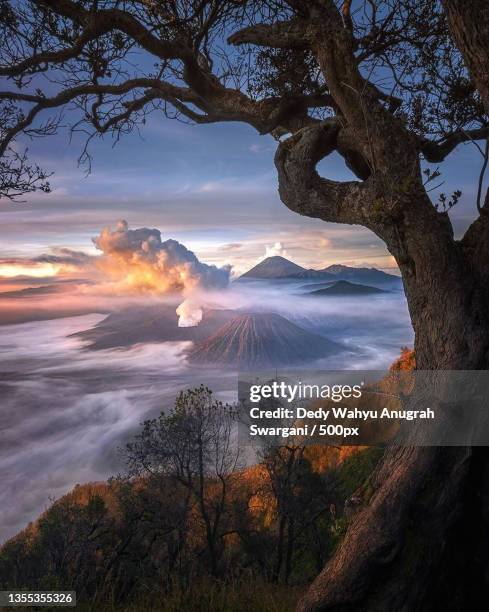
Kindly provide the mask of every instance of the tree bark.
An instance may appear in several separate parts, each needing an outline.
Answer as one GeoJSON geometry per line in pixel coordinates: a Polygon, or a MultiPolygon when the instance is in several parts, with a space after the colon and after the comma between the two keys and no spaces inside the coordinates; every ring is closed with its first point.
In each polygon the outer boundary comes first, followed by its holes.
{"type": "Polygon", "coordinates": [[[441,0],[446,12],[451,33],[462,55],[469,70],[475,85],[481,96],[486,111],[489,115],[489,4],[484,0],[473,0],[469,2],[462,0],[441,0]]]}
{"type": "MultiPolygon", "coordinates": [[[[481,554],[474,554],[474,533],[488,534],[487,502],[479,497],[486,486],[482,478],[487,475],[488,454],[468,448],[410,447],[390,449],[386,452],[374,476],[373,493],[349,525],[344,540],[297,607],[298,612],[341,611],[365,611],[460,610],[476,599],[489,594],[486,571],[488,565],[480,562],[481,554]],[[479,576],[479,581],[466,581],[469,575],[479,576]]],[[[433,219],[407,214],[403,223],[398,223],[400,237],[384,237],[401,270],[415,335],[415,350],[418,368],[448,370],[487,369],[489,352],[488,297],[479,272],[469,252],[454,241],[449,224],[434,211],[433,219]]]]}
{"type": "MultiPolygon", "coordinates": [[[[484,508],[478,508],[473,487],[480,491],[483,483],[476,476],[486,470],[486,457],[467,448],[441,448],[411,447],[390,449],[386,453],[374,476],[374,493],[351,523],[340,546],[297,607],[298,612],[327,611],[439,610],[441,600],[447,609],[459,609],[453,603],[471,601],[474,585],[452,580],[453,590],[442,584],[439,577],[454,574],[455,547],[463,541],[462,532],[468,516],[472,514],[472,524],[482,531],[487,531],[484,508]]],[[[319,177],[312,168],[314,156],[301,152],[299,158],[302,165],[293,163],[294,155],[290,149],[277,154],[282,199],[292,206],[315,206],[316,215],[327,220],[331,212],[348,222],[361,222],[383,238],[401,270],[415,336],[415,349],[418,368],[448,370],[487,369],[489,352],[488,293],[480,278],[485,261],[476,262],[469,248],[454,239],[448,216],[437,212],[427,201],[426,193],[414,184],[402,196],[402,207],[390,202],[382,210],[389,209],[397,216],[395,225],[386,214],[372,215],[371,195],[376,191],[375,179],[370,179],[360,184],[339,187],[319,177]],[[288,178],[294,182],[294,193],[288,191],[288,178]],[[287,168],[292,164],[299,175],[287,168]],[[314,204],[322,200],[322,207],[314,204]],[[297,185],[303,186],[297,194],[297,185]]],[[[469,570],[481,577],[476,594],[486,594],[487,583],[480,568],[473,568],[469,570]]]]}
{"type": "Polygon", "coordinates": [[[375,611],[394,610],[402,612],[421,611],[477,609],[476,601],[486,601],[488,593],[486,540],[488,533],[487,510],[487,478],[488,455],[485,449],[442,448],[406,448],[388,452],[377,473],[377,491],[366,508],[357,515],[349,526],[347,535],[334,556],[316,580],[298,606],[299,611],[375,611]]]}

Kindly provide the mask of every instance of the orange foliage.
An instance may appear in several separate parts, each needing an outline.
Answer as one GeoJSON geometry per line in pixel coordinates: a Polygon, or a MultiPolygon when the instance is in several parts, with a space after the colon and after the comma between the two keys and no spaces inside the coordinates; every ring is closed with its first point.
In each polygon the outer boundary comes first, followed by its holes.
{"type": "Polygon", "coordinates": [[[393,362],[389,369],[391,372],[396,371],[410,371],[416,369],[416,363],[414,350],[410,349],[407,347],[402,347],[400,356],[393,362]]]}

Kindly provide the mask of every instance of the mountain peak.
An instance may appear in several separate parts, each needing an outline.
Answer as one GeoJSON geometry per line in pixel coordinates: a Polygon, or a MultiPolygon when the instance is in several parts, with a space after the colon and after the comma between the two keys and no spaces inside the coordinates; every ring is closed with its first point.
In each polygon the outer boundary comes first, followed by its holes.
{"type": "Polygon", "coordinates": [[[260,278],[264,279],[281,278],[290,277],[305,272],[305,269],[291,261],[279,255],[269,257],[260,262],[247,272],[243,274],[241,278],[260,278]]]}
{"type": "Polygon", "coordinates": [[[259,263],[268,262],[284,262],[288,264],[297,265],[298,265],[284,257],[279,255],[273,255],[275,256],[270,256],[266,258],[259,263]]]}
{"type": "Polygon", "coordinates": [[[345,265],[341,264],[333,264],[329,266],[324,268],[324,270],[329,272],[333,274],[338,274],[349,269],[349,267],[345,265]]]}
{"type": "Polygon", "coordinates": [[[341,346],[321,336],[308,332],[277,313],[242,313],[221,327],[215,334],[199,345],[190,354],[191,361],[207,364],[217,363],[242,368],[287,366],[314,361],[342,350],[341,346]]]}

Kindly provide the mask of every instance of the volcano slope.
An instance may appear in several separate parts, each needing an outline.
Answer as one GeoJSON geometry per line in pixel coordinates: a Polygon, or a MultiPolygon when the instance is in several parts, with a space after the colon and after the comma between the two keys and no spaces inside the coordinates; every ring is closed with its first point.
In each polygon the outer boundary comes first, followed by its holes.
{"type": "Polygon", "coordinates": [[[205,364],[217,364],[248,369],[258,367],[283,367],[309,363],[345,350],[341,345],[319,335],[314,334],[303,329],[277,313],[255,313],[251,314],[241,314],[225,324],[206,340],[189,352],[190,362],[205,364]]]}
{"type": "Polygon", "coordinates": [[[128,347],[136,344],[152,342],[183,341],[201,342],[213,334],[224,324],[235,316],[235,312],[231,310],[204,309],[203,320],[197,327],[179,327],[176,311],[176,304],[170,305],[154,304],[156,305],[128,307],[110,314],[93,328],[76,333],[72,336],[78,338],[86,343],[85,349],[95,350],[128,347]]]}

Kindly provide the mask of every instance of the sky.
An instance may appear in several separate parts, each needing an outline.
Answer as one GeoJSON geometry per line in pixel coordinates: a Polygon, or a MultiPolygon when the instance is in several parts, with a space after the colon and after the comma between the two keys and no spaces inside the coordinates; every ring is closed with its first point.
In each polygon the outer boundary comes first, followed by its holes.
{"type": "MultiPolygon", "coordinates": [[[[23,203],[0,200],[0,258],[38,256],[56,246],[96,253],[91,239],[106,226],[114,226],[120,218],[126,219],[131,227],[157,227],[162,233],[162,239],[171,238],[180,241],[204,262],[218,265],[231,264],[234,276],[245,271],[266,255],[280,254],[308,267],[320,268],[333,263],[371,266],[395,272],[395,263],[377,237],[365,228],[332,224],[301,216],[287,209],[279,200],[273,159],[276,143],[271,136],[261,136],[249,126],[236,123],[195,126],[152,114],[140,132],[124,136],[116,146],[110,139],[91,141],[92,170],[89,175],[76,163],[84,144],[80,136],[70,142],[66,130],[53,137],[26,142],[31,158],[46,169],[55,171],[51,181],[53,191],[49,194],[36,193],[25,197],[23,203]]],[[[441,167],[442,191],[462,190],[463,194],[460,202],[451,214],[458,234],[466,228],[475,211],[475,191],[481,156],[472,143],[460,147],[441,167]]],[[[322,175],[338,180],[352,178],[340,156],[331,155],[320,164],[322,175]]]]}

